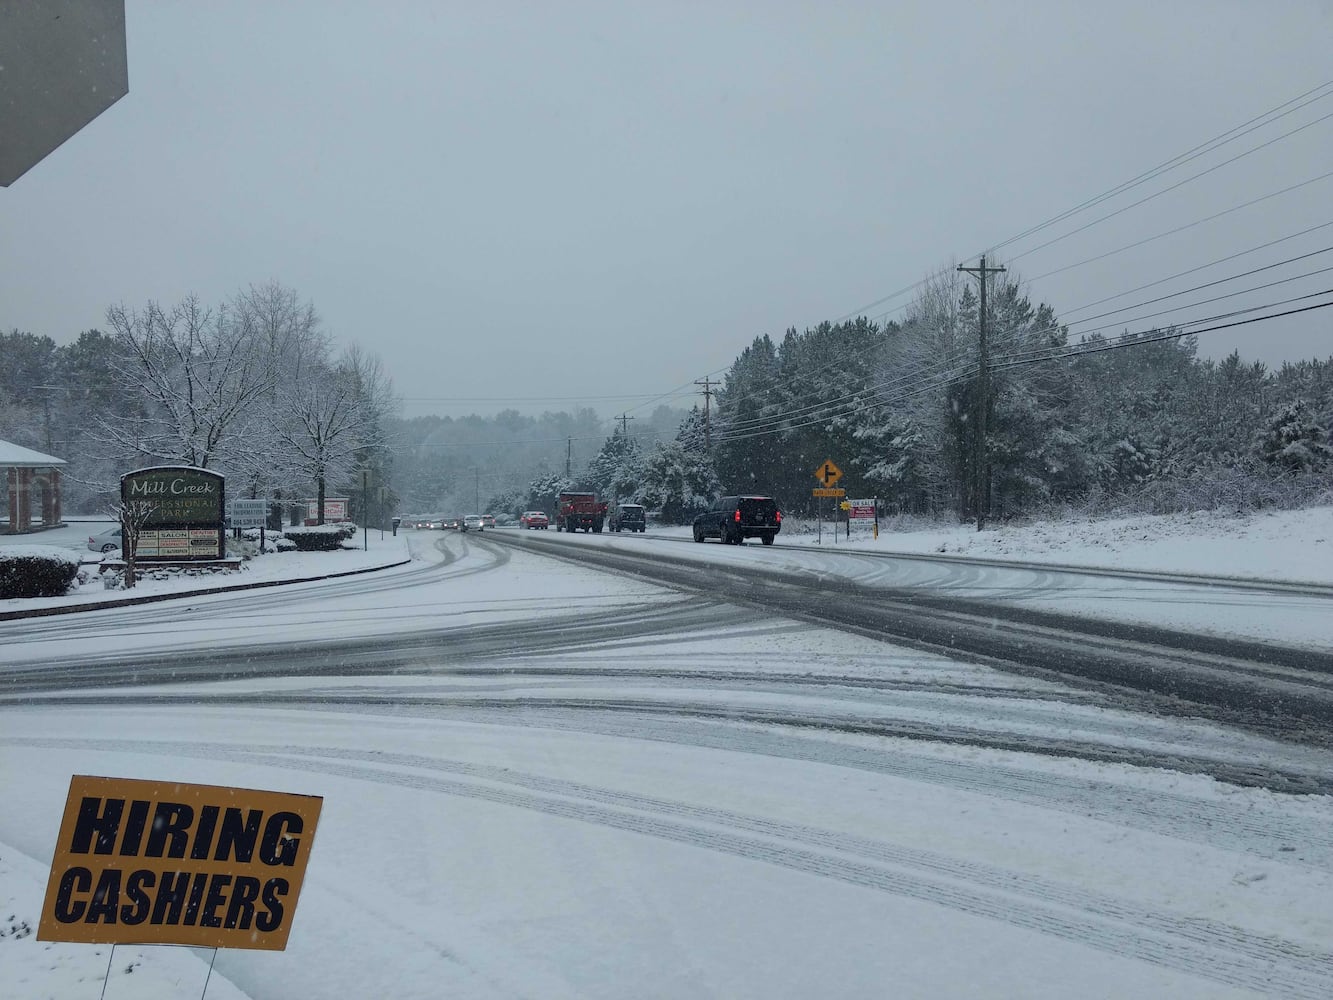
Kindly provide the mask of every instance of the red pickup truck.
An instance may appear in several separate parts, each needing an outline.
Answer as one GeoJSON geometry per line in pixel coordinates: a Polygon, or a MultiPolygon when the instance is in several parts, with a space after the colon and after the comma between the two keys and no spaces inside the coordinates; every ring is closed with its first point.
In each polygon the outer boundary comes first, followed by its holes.
{"type": "Polygon", "coordinates": [[[595,493],[587,492],[560,492],[557,501],[555,522],[557,530],[571,532],[580,529],[597,533],[602,532],[608,506],[606,502],[597,500],[595,493]]]}

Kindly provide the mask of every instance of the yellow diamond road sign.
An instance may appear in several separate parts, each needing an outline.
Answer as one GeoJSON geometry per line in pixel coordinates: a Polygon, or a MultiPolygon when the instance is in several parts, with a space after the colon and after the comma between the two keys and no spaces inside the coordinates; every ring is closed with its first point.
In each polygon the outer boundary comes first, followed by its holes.
{"type": "Polygon", "coordinates": [[[831,487],[835,484],[842,478],[843,474],[836,464],[831,460],[825,460],[814,473],[816,479],[826,488],[831,487]]]}

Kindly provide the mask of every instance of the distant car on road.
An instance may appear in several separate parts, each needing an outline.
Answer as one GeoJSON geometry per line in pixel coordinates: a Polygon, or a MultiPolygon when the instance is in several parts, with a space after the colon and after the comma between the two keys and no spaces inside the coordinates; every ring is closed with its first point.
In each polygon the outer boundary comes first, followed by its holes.
{"type": "Polygon", "coordinates": [[[119,549],[121,545],[122,534],[120,525],[113,525],[98,533],[89,537],[87,543],[88,550],[96,552],[105,553],[119,549]]]}
{"type": "Polygon", "coordinates": [[[646,529],[646,509],[640,504],[625,503],[617,505],[610,515],[608,523],[609,529],[614,532],[627,531],[643,533],[646,529]]]}
{"type": "Polygon", "coordinates": [[[725,544],[742,544],[746,538],[759,537],[765,545],[771,545],[781,528],[782,516],[774,500],[765,496],[731,496],[719,498],[708,511],[697,516],[693,523],[694,542],[702,542],[708,537],[717,537],[725,544]]]}
{"type": "Polygon", "coordinates": [[[484,530],[485,524],[482,515],[478,514],[465,514],[462,520],[461,531],[475,530],[480,531],[484,530]]]}
{"type": "Polygon", "coordinates": [[[493,528],[497,526],[496,517],[491,514],[482,514],[483,527],[493,528]]]}
{"type": "Polygon", "coordinates": [[[520,528],[529,529],[539,529],[546,530],[549,526],[549,518],[543,511],[526,511],[520,517],[519,522],[520,528]]]}

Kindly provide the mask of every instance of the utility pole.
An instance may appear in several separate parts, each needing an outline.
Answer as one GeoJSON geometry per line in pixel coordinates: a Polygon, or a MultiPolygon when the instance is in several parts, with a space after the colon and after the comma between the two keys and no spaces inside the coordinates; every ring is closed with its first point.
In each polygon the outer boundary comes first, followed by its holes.
{"type": "Polygon", "coordinates": [[[571,477],[572,471],[572,437],[567,438],[567,455],[565,477],[567,480],[571,477]]]}
{"type": "Polygon", "coordinates": [[[475,485],[474,506],[474,510],[480,512],[479,491],[479,468],[474,467],[474,481],[475,485]]]}
{"type": "Polygon", "coordinates": [[[979,321],[979,360],[974,465],[975,481],[974,485],[978,532],[983,530],[987,504],[986,429],[988,402],[988,369],[987,310],[986,305],[988,280],[988,274],[1006,272],[1005,266],[987,267],[985,254],[980,257],[979,266],[974,268],[959,266],[956,270],[979,276],[980,282],[979,321]]]}
{"type": "Polygon", "coordinates": [[[54,454],[54,447],[52,433],[50,405],[50,391],[68,391],[68,387],[52,385],[38,385],[32,387],[43,391],[44,428],[45,446],[47,454],[54,454]]]}
{"type": "Polygon", "coordinates": [[[711,382],[708,376],[701,380],[695,380],[694,384],[702,386],[702,393],[705,398],[705,433],[706,449],[711,452],[711,410],[710,405],[711,395],[715,392],[715,388],[719,383],[711,382]]]}
{"type": "Polygon", "coordinates": [[[622,432],[623,436],[628,437],[628,432],[627,425],[628,421],[636,418],[623,413],[617,418],[622,424],[622,432]]]}

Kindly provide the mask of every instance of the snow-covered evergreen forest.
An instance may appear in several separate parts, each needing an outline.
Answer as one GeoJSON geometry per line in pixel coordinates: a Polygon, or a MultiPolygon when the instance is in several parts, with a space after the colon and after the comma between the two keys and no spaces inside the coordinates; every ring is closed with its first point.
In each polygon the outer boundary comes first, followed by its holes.
{"type": "MultiPolygon", "coordinates": [[[[491,416],[400,418],[381,361],[354,347],[335,355],[312,305],[279,284],[252,287],[211,308],[190,297],[170,306],[111,307],[106,332],[91,329],[66,346],[27,332],[0,333],[0,437],[68,459],[67,510],[100,510],[125,469],[172,461],[226,472],[235,495],[285,497],[355,492],[360,470],[369,469],[399,512],[549,509],[560,489],[591,489],[610,500],[643,502],[668,522],[685,522],[720,494],[751,491],[770,494],[797,514],[810,509],[814,468],[827,458],[841,465],[848,494],[879,497],[887,511],[975,519],[979,300],[974,283],[947,269],[928,278],[902,318],[877,323],[862,317],[753,339],[726,371],[708,409],[659,406],[622,423],[584,407],[532,416],[511,409],[491,416]]],[[[1051,305],[1030,302],[1017,279],[993,283],[986,309],[990,334],[984,510],[999,520],[1068,505],[1095,512],[1304,505],[1333,501],[1333,358],[1291,361],[1274,370],[1234,354],[1219,361],[1199,356],[1199,340],[1171,328],[1073,340],[1051,305]]]]}
{"type": "MultiPolygon", "coordinates": [[[[1095,512],[1298,506],[1333,501],[1333,358],[1290,361],[1275,370],[1233,354],[1218,362],[1199,356],[1199,340],[1168,327],[1109,338],[1097,334],[1074,342],[1050,305],[1032,303],[1016,280],[993,284],[987,306],[990,358],[983,504],[990,517],[1005,518],[1040,513],[1058,504],[1095,512]]],[[[590,462],[569,479],[552,475],[533,483],[527,496],[505,497],[509,507],[541,506],[561,488],[580,487],[661,510],[666,522],[682,522],[721,493],[752,491],[775,495],[788,510],[810,510],[814,468],[830,457],[843,468],[848,495],[878,496],[887,511],[976,519],[975,433],[978,384],[978,294],[950,269],[929,278],[901,320],[877,323],[861,318],[755,338],[728,369],[705,426],[704,412],[696,406],[670,441],[645,443],[617,429],[590,462]]]]}

